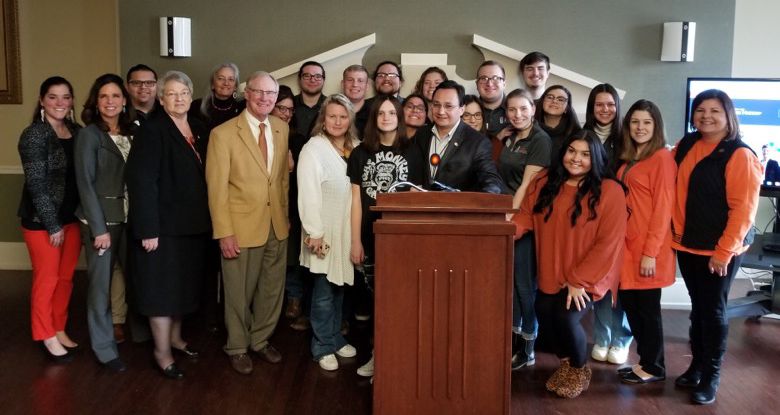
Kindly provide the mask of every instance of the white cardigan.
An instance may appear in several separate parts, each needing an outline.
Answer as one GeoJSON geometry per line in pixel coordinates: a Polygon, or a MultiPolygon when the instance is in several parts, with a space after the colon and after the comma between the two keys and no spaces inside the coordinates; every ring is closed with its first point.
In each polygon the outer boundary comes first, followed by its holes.
{"type": "Polygon", "coordinates": [[[351,199],[351,186],[347,171],[347,164],[326,137],[316,136],[310,139],[301,151],[297,168],[298,192],[298,205],[302,226],[302,232],[300,262],[302,266],[309,268],[312,273],[326,274],[329,281],[337,285],[352,285],[354,278],[353,265],[350,259],[351,237],[350,215],[351,199]],[[324,258],[320,259],[306,247],[305,242],[307,237],[315,238],[324,238],[323,242],[330,245],[330,250],[324,258]]]}

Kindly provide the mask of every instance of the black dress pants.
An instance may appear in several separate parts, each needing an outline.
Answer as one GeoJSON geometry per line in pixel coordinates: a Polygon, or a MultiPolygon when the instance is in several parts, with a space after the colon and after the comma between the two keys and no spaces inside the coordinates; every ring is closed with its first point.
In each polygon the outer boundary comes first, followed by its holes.
{"type": "Polygon", "coordinates": [[[619,290],[619,297],[637,344],[637,351],[640,357],[639,363],[643,371],[655,376],[661,376],[665,374],[663,339],[663,329],[660,304],[661,296],[661,288],[656,289],[626,290],[619,290]]]}

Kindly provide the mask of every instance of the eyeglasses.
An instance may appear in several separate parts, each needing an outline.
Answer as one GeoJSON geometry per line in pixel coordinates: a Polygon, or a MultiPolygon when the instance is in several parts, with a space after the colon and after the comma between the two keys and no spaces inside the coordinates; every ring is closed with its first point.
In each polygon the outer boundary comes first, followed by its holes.
{"type": "Polygon", "coordinates": [[[145,86],[149,88],[150,88],[154,87],[157,83],[157,81],[155,80],[144,81],[136,80],[132,80],[127,83],[131,86],[138,88],[138,87],[145,86]]]}
{"type": "Polygon", "coordinates": [[[289,107],[281,105],[275,105],[275,107],[279,112],[284,113],[290,114],[294,113],[294,107],[289,107]]]}
{"type": "Polygon", "coordinates": [[[177,92],[171,91],[163,93],[165,97],[170,99],[172,98],[176,99],[180,98],[184,99],[190,96],[192,92],[184,90],[186,91],[177,92]]]}
{"type": "Polygon", "coordinates": [[[459,108],[457,106],[447,103],[448,104],[444,104],[437,102],[432,103],[432,107],[434,111],[438,111],[439,109],[443,108],[448,112],[452,112],[455,108],[459,108]]]}
{"type": "Polygon", "coordinates": [[[407,109],[412,112],[423,113],[426,111],[425,106],[421,105],[408,104],[403,108],[407,109]]]}
{"type": "Polygon", "coordinates": [[[269,91],[257,89],[246,86],[245,89],[255,94],[261,95],[272,96],[277,95],[278,91],[267,90],[269,91]]]}
{"type": "Polygon", "coordinates": [[[490,77],[486,76],[481,76],[477,78],[477,82],[481,84],[486,84],[489,82],[493,82],[491,83],[497,84],[500,82],[504,81],[504,77],[494,76],[490,77]]]}
{"type": "Polygon", "coordinates": [[[321,74],[313,74],[305,73],[301,75],[301,78],[307,81],[313,79],[317,81],[322,81],[325,77],[321,74]]]}
{"type": "Polygon", "coordinates": [[[556,96],[552,94],[551,94],[544,96],[544,100],[550,102],[556,102],[560,104],[564,104],[568,101],[568,97],[556,96]]]}
{"type": "Polygon", "coordinates": [[[464,112],[462,116],[463,119],[468,121],[472,119],[472,118],[476,120],[482,120],[483,116],[482,112],[472,113],[464,112]]]}
{"type": "Polygon", "coordinates": [[[393,79],[398,78],[401,76],[399,74],[395,73],[381,73],[381,72],[376,74],[376,78],[386,78],[393,79]]]}

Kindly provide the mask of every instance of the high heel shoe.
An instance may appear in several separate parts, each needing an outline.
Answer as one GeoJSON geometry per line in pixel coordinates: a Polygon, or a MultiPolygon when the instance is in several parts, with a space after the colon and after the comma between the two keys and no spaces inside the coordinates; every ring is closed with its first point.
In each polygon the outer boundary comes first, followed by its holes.
{"type": "Polygon", "coordinates": [[[66,348],[66,354],[62,355],[55,355],[48,349],[44,343],[41,343],[41,346],[45,354],[53,361],[60,364],[70,362],[74,360],[75,356],[66,348]]]}
{"type": "Polygon", "coordinates": [[[200,355],[200,351],[190,348],[187,344],[182,348],[177,348],[172,346],[171,348],[174,353],[188,359],[197,359],[200,355]]]}
{"type": "Polygon", "coordinates": [[[175,362],[168,366],[164,369],[160,369],[163,376],[168,379],[176,380],[180,380],[184,379],[185,375],[178,367],[175,362]]]}

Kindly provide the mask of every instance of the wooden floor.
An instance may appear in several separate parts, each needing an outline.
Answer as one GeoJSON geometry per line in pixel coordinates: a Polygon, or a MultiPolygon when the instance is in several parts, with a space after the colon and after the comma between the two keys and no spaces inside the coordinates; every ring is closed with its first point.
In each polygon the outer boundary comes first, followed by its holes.
{"type": "MultiPolygon", "coordinates": [[[[0,271],[0,415],[107,415],[288,414],[345,415],[370,414],[372,410],[372,388],[367,379],[356,376],[355,369],[369,358],[370,350],[366,328],[354,328],[348,339],[360,352],[355,359],[340,359],[341,367],[337,372],[326,372],[310,359],[308,333],[296,332],[288,327],[289,322],[283,318],[272,341],[285,357],[280,365],[269,365],[254,358],[255,373],[244,377],[233,371],[221,350],[225,334],[207,332],[197,320],[185,326],[185,337],[204,354],[199,360],[179,362],[187,377],[179,382],[163,379],[152,365],[152,345],[128,342],[119,346],[121,355],[130,368],[124,373],[112,374],[98,365],[89,349],[85,305],[86,277],[77,273],[68,330],[72,337],[86,346],[74,362],[58,366],[49,362],[31,338],[29,324],[30,272],[0,271]]],[[[690,359],[687,343],[687,311],[664,311],[667,366],[669,377],[665,383],[630,387],[617,381],[614,365],[594,362],[591,388],[576,400],[561,399],[545,390],[544,384],[558,362],[552,356],[538,353],[536,366],[512,373],[512,414],[743,414],[756,415],[780,413],[780,321],[765,319],[756,320],[732,319],[723,377],[716,403],[708,406],[695,406],[689,403],[689,392],[674,388],[673,378],[685,370],[690,359]]]]}

